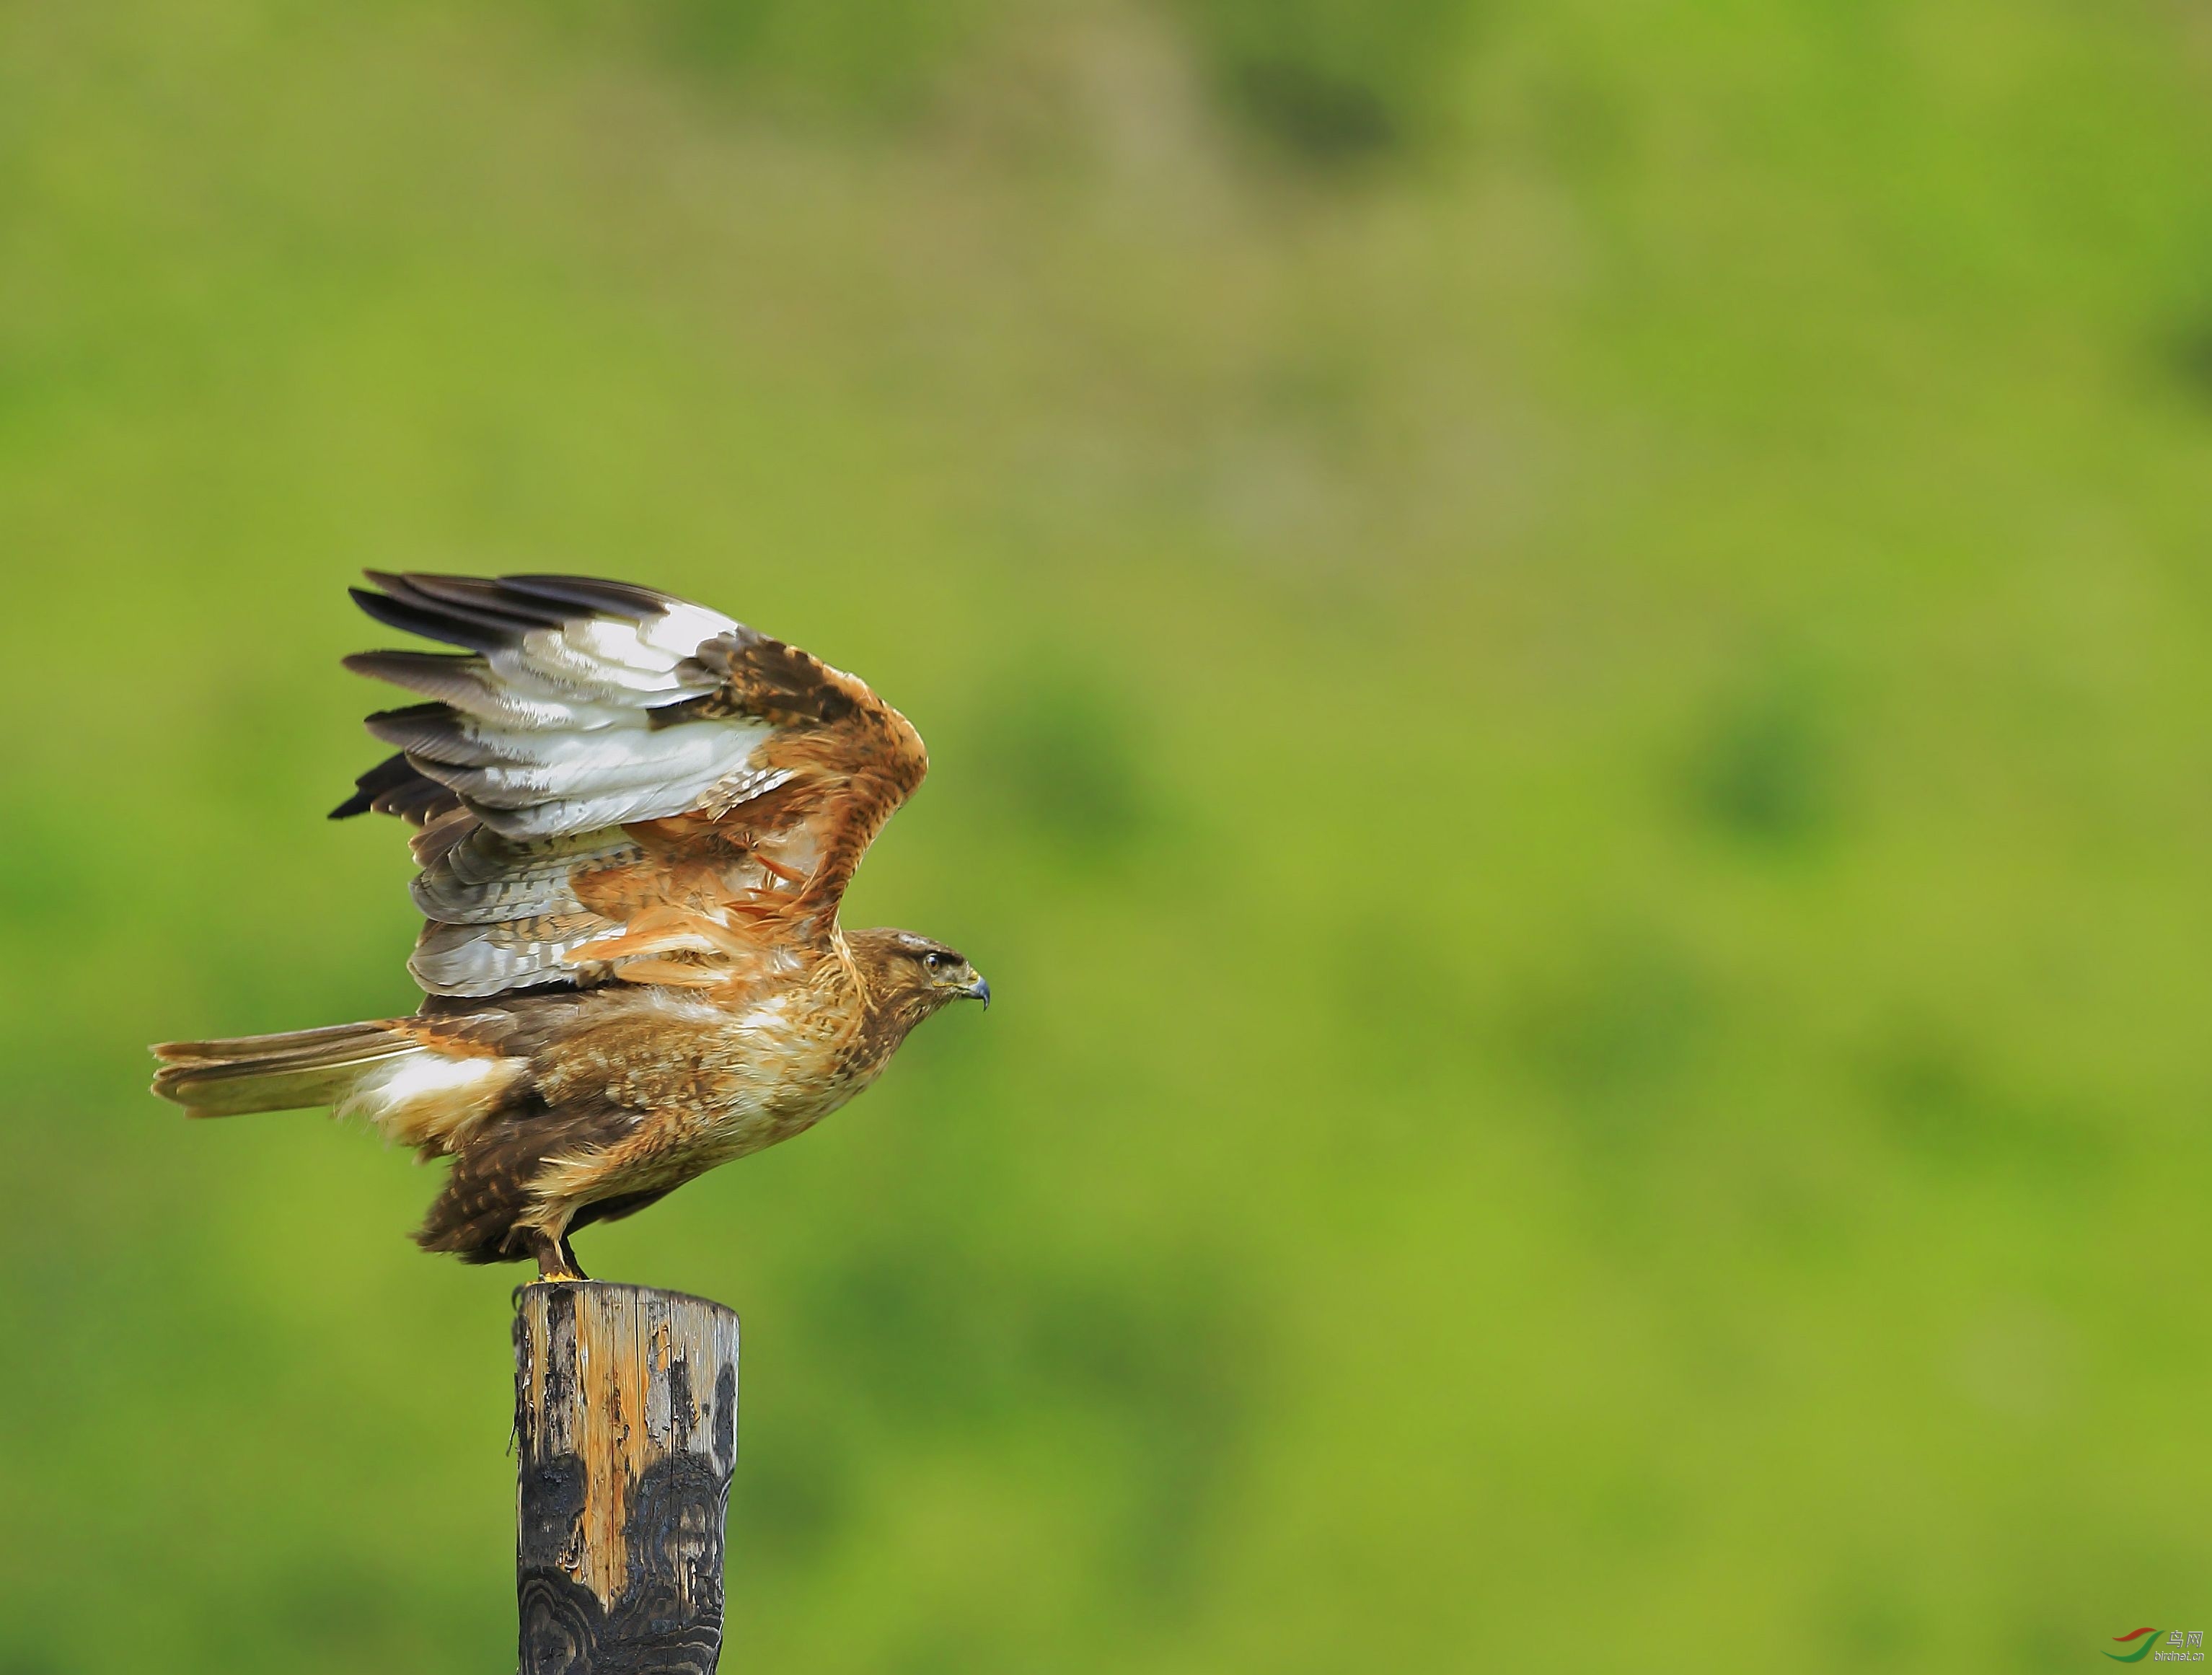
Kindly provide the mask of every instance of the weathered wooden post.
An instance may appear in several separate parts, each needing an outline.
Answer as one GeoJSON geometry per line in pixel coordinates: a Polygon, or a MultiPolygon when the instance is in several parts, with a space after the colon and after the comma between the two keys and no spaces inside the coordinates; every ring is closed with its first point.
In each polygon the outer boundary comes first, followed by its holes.
{"type": "Polygon", "coordinates": [[[739,1319],[730,1309],[693,1296],[623,1284],[553,1282],[519,1288],[515,1320],[520,1675],[712,1675],[721,1644],[723,1550],[728,1489],[736,1455],[739,1319]]]}

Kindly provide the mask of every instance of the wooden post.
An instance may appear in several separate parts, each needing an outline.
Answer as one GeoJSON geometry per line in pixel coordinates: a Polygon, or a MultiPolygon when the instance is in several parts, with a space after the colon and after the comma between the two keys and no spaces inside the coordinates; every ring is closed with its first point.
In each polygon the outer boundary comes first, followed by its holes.
{"type": "Polygon", "coordinates": [[[721,1643],[723,1550],[728,1489],[736,1454],[739,1320],[733,1312],[706,1300],[646,1288],[586,1282],[529,1284],[518,1289],[515,1321],[520,1675],[712,1675],[721,1643]]]}

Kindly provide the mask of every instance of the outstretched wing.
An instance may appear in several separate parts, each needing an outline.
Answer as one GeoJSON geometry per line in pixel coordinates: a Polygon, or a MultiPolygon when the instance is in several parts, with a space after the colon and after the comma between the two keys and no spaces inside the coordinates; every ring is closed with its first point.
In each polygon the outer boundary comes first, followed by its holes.
{"type": "Polygon", "coordinates": [[[409,967],[428,993],[475,997],[540,984],[607,980],[742,989],[774,973],[782,949],[831,936],[842,892],[876,831],[924,777],[927,755],[914,728],[856,678],[710,610],[632,584],[550,575],[483,578],[374,572],[355,600],[378,621],[464,649],[461,654],[379,650],[346,659],[346,666],[432,700],[369,716],[368,729],[399,752],[366,774],[333,819],[376,810],[416,823],[415,899],[428,920],[409,967]]]}

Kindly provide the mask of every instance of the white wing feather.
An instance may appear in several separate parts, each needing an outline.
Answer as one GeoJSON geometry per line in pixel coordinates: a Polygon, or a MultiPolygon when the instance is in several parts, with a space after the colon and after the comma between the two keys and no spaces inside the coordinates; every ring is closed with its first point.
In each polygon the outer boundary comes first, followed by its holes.
{"type": "Polygon", "coordinates": [[[349,666],[434,701],[370,717],[369,730],[399,749],[415,770],[457,794],[477,827],[436,855],[413,884],[414,899],[429,921],[410,966],[430,992],[477,996],[528,984],[574,980],[590,943],[621,929],[583,909],[569,882],[578,868],[635,860],[639,851],[620,825],[682,813],[710,800],[730,805],[769,791],[789,777],[755,761],[774,728],[749,716],[686,719],[659,726],[657,712],[716,691],[720,680],[694,660],[704,642],[750,632],[727,616],[682,600],[573,578],[511,578],[508,582],[374,575],[386,594],[356,594],[370,614],[415,632],[470,647],[469,655],[387,651],[348,659],[349,666]]]}

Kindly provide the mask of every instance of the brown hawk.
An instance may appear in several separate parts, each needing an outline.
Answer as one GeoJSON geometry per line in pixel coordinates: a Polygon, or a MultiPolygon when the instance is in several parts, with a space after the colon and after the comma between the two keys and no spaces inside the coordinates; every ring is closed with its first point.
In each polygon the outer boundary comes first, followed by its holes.
{"type": "Polygon", "coordinates": [[[869,1085],[913,1026],[955,999],[990,1000],[989,987],[953,948],[903,930],[841,929],[839,901],[871,840],[925,777],[927,755],[915,729],[858,679],[716,612],[643,587],[581,577],[531,575],[485,578],[374,572],[353,597],[376,620],[462,651],[379,650],[346,659],[347,667],[430,700],[368,717],[368,730],[398,752],[368,772],[331,818],[386,812],[416,825],[414,899],[427,920],[408,966],[426,997],[415,1015],[260,1037],[161,1045],[155,1091],[200,1117],[326,1106],[453,1166],[416,1240],[473,1263],[536,1258],[543,1277],[581,1277],[568,1239],[578,1227],[633,1214],[707,1169],[799,1134],[869,1085]]]}

